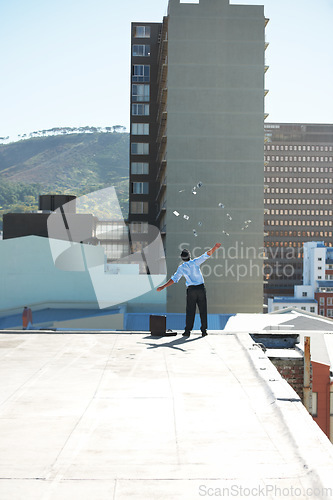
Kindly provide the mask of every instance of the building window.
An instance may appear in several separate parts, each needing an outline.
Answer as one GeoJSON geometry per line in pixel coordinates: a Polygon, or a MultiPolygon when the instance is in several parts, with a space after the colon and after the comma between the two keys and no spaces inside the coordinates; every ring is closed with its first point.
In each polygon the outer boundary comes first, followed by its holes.
{"type": "Polygon", "coordinates": [[[148,65],[138,65],[134,64],[132,70],[132,81],[135,82],[149,82],[150,80],[150,66],[148,65]]]}
{"type": "Polygon", "coordinates": [[[142,241],[133,241],[132,239],[132,251],[133,253],[137,252],[141,252],[142,249],[143,251],[144,246],[142,241]]]}
{"type": "MultiPolygon", "coordinates": [[[[112,261],[117,260],[124,257],[129,255],[129,245],[127,244],[116,242],[107,242],[107,241],[101,243],[105,251],[105,252],[108,262],[112,261]]],[[[116,274],[117,274],[116,270],[112,271],[116,274]]]]}
{"type": "Polygon", "coordinates": [[[107,221],[99,221],[96,225],[96,238],[102,241],[119,240],[123,239],[128,240],[128,230],[126,226],[122,223],[107,221]]]}
{"type": "Polygon", "coordinates": [[[131,165],[131,173],[137,175],[147,175],[149,172],[149,165],[148,163],[136,162],[132,162],[131,165]]]}
{"type": "Polygon", "coordinates": [[[135,116],[149,116],[149,104],[132,104],[132,115],[135,116]]]}
{"type": "Polygon", "coordinates": [[[305,297],[307,297],[307,292],[302,292],[302,296],[305,297]]]}
{"type": "Polygon", "coordinates": [[[148,233],[148,222],[132,222],[130,225],[130,229],[132,233],[148,233]]]}
{"type": "Polygon", "coordinates": [[[310,308],[310,312],[313,313],[315,313],[315,307],[311,306],[310,308]]]}
{"type": "Polygon", "coordinates": [[[150,38],[151,33],[151,29],[150,26],[135,26],[134,29],[134,37],[139,38],[150,38]]]}
{"type": "Polygon", "coordinates": [[[131,146],[131,154],[136,155],[145,155],[149,154],[149,143],[132,143],[131,146]]]}
{"type": "Polygon", "coordinates": [[[145,102],[149,101],[150,95],[150,86],[146,84],[133,84],[132,87],[132,101],[135,102],[145,102]]]}
{"type": "Polygon", "coordinates": [[[148,202],[131,202],[131,213],[136,214],[147,214],[148,212],[148,202]]]}
{"type": "Polygon", "coordinates": [[[149,192],[149,183],[147,182],[133,182],[132,185],[132,193],[135,194],[148,194],[149,192]]]}
{"type": "Polygon", "coordinates": [[[316,392],[312,392],[312,411],[311,413],[313,417],[317,417],[318,415],[318,393],[316,392]]]}
{"type": "Polygon", "coordinates": [[[320,305],[325,305],[325,297],[320,297],[320,302],[319,300],[320,305]]]}
{"type": "Polygon", "coordinates": [[[146,57],[150,56],[150,45],[133,45],[132,48],[132,55],[135,57],[139,56],[142,57],[146,57]]]}
{"type": "Polygon", "coordinates": [[[132,123],[132,127],[131,131],[132,135],[149,135],[149,124],[147,123],[132,123]]]}

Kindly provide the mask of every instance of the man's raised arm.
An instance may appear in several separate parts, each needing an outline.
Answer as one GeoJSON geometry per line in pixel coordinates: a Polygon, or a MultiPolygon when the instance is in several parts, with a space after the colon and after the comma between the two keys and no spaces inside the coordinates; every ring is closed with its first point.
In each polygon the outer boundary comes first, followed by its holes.
{"type": "Polygon", "coordinates": [[[221,248],[221,243],[216,243],[211,249],[207,251],[207,253],[210,257],[220,246],[221,248]]]}

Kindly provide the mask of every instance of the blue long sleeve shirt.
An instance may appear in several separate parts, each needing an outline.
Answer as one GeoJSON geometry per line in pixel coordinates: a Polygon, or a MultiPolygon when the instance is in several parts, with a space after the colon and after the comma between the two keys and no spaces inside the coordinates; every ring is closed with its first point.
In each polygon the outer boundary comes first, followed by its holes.
{"type": "Polygon", "coordinates": [[[186,281],[186,286],[200,285],[204,283],[204,279],[200,269],[200,265],[206,260],[211,257],[206,252],[200,256],[189,261],[183,263],[179,266],[177,270],[171,277],[171,278],[176,284],[183,275],[186,281]]]}

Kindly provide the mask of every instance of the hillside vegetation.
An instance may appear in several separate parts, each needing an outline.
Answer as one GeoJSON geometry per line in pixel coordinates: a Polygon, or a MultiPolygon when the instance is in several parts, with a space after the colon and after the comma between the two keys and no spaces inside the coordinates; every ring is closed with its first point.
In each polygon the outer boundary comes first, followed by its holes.
{"type": "Polygon", "coordinates": [[[33,137],[8,144],[0,144],[0,213],[2,218],[3,213],[38,210],[38,194],[72,194],[78,196],[110,186],[115,186],[124,217],[128,215],[128,175],[129,135],[125,133],[119,133],[114,130],[118,127],[110,127],[108,132],[101,132],[94,128],[84,127],[85,132],[73,133],[73,129],[57,129],[61,133],[54,135],[47,135],[44,130],[42,135],[33,137]]]}

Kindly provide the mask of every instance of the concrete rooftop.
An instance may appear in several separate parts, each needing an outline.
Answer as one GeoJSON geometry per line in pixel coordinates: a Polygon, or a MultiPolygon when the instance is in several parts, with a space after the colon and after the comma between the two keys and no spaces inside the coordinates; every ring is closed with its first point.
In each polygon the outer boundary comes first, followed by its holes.
{"type": "Polygon", "coordinates": [[[190,500],[203,497],[246,498],[333,498],[325,488],[333,488],[333,453],[331,444],[308,414],[295,393],[280,376],[261,349],[254,347],[249,335],[217,332],[204,338],[195,333],[188,340],[181,337],[155,338],[146,333],[55,333],[11,332],[0,334],[0,498],[6,500],[66,500],[183,499],[190,500]]]}

